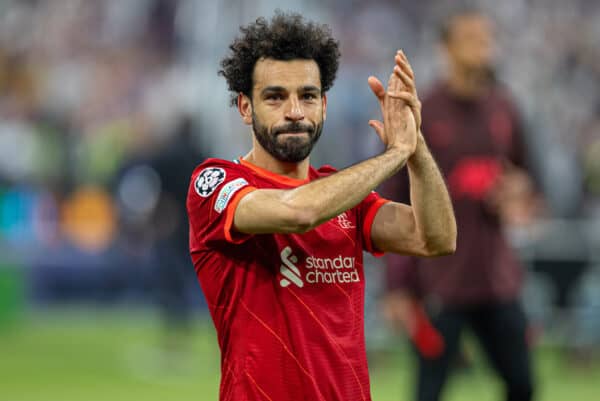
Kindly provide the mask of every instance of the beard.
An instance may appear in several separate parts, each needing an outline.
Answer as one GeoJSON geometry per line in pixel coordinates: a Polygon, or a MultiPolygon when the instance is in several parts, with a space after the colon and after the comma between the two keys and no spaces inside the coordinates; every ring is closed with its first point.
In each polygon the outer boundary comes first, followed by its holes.
{"type": "Polygon", "coordinates": [[[297,163],[307,158],[321,135],[323,126],[323,120],[315,125],[299,122],[292,122],[277,126],[270,129],[261,123],[253,112],[252,119],[252,125],[255,137],[263,148],[273,157],[282,162],[297,163]],[[281,137],[281,133],[298,133],[305,132],[309,136],[293,136],[281,137]]]}

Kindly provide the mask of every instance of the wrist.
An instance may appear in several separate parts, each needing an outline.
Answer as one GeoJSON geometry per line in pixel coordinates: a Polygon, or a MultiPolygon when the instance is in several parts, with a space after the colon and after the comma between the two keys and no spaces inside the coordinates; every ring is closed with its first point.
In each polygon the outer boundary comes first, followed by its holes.
{"type": "Polygon", "coordinates": [[[384,153],[391,155],[394,159],[399,161],[403,165],[411,157],[412,153],[407,146],[399,145],[394,145],[388,147],[384,153]]]}
{"type": "Polygon", "coordinates": [[[419,135],[415,152],[411,156],[407,161],[407,166],[411,172],[418,174],[422,174],[430,170],[432,166],[436,167],[436,163],[422,135],[419,135]]]}
{"type": "Polygon", "coordinates": [[[421,159],[423,161],[423,156],[426,156],[429,152],[428,148],[423,136],[419,131],[419,133],[415,150],[410,156],[407,163],[414,164],[419,164],[421,159]]]}

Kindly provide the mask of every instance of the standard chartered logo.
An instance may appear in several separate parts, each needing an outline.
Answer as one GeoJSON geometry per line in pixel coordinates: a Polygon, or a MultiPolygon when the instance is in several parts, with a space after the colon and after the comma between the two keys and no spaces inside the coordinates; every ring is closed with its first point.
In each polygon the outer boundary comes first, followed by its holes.
{"type": "Polygon", "coordinates": [[[355,257],[343,257],[342,255],[332,258],[319,258],[312,256],[307,257],[305,261],[306,273],[304,279],[298,266],[298,258],[293,253],[291,248],[288,246],[281,251],[280,255],[281,259],[280,272],[283,277],[280,281],[281,287],[286,287],[293,283],[299,287],[303,287],[305,282],[309,284],[326,283],[326,284],[345,283],[359,282],[360,278],[355,263],[355,257]]]}
{"type": "Polygon", "coordinates": [[[301,275],[299,270],[295,263],[297,263],[297,258],[294,254],[293,256],[291,248],[287,245],[280,253],[282,264],[280,267],[280,273],[286,278],[280,279],[280,284],[282,287],[286,287],[293,283],[299,287],[303,287],[304,284],[301,278],[301,275]]]}

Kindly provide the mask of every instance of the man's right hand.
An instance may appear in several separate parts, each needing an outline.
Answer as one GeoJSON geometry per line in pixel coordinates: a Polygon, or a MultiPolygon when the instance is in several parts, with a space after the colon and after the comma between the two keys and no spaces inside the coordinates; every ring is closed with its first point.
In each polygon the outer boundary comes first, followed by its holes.
{"type": "Polygon", "coordinates": [[[378,79],[372,76],[368,80],[369,86],[379,101],[383,116],[383,122],[376,120],[370,120],[369,123],[374,129],[388,150],[393,149],[398,149],[410,156],[416,149],[417,141],[421,119],[421,105],[417,97],[414,81],[414,74],[404,54],[400,51],[396,54],[394,70],[390,76],[386,90],[378,79]]]}

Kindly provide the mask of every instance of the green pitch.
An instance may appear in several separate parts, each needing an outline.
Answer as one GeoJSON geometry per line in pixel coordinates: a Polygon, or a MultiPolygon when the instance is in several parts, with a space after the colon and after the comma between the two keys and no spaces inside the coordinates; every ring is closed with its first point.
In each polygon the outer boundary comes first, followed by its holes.
{"type": "MultiPolygon", "coordinates": [[[[155,317],[145,311],[103,312],[92,310],[74,311],[55,311],[37,312],[23,319],[21,324],[0,329],[0,401],[126,401],[217,400],[219,372],[219,355],[212,325],[207,321],[199,320],[194,328],[193,335],[187,347],[167,352],[161,348],[162,331],[155,317]]],[[[586,368],[574,367],[565,360],[558,351],[545,348],[536,350],[538,389],[537,401],[600,401],[600,362],[586,368]]],[[[400,345],[397,350],[370,355],[373,401],[394,401],[409,400],[412,365],[408,350],[400,345]]],[[[500,401],[499,384],[491,375],[484,362],[476,358],[473,368],[457,375],[448,387],[446,401],[500,401]]]]}

